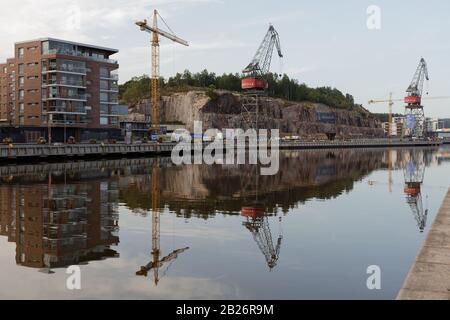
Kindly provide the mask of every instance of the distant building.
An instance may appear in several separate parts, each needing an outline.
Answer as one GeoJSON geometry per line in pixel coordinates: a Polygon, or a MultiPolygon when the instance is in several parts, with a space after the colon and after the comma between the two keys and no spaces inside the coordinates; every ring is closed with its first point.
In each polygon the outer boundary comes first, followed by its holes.
{"type": "MultiPolygon", "coordinates": [[[[73,42],[48,38],[15,43],[15,56],[0,65],[0,126],[14,128],[9,134],[24,142],[33,142],[40,137],[50,138],[54,142],[61,142],[73,135],[77,141],[93,138],[108,138],[120,136],[119,117],[114,111],[114,107],[118,104],[118,76],[115,72],[119,67],[118,62],[109,58],[119,50],[73,42]]],[[[3,136],[9,133],[2,129],[3,136]]]]}
{"type": "Polygon", "coordinates": [[[390,131],[391,135],[391,136],[402,137],[404,136],[405,132],[405,118],[403,117],[393,117],[392,119],[392,123],[386,122],[382,123],[382,127],[386,135],[390,134],[389,133],[390,131]]]}
{"type": "Polygon", "coordinates": [[[437,132],[438,129],[439,119],[435,118],[436,119],[428,118],[426,120],[426,126],[425,126],[427,134],[428,133],[433,133],[437,132]]]}
{"type": "Polygon", "coordinates": [[[438,126],[436,132],[439,137],[447,139],[450,139],[450,118],[445,118],[447,119],[438,119],[438,126]]]}

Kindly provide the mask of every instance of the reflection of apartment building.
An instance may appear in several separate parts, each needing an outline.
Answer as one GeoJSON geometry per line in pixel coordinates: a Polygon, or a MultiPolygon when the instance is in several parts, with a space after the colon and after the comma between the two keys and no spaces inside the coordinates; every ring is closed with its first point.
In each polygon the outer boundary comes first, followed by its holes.
{"type": "Polygon", "coordinates": [[[52,268],[63,267],[82,262],[113,257],[118,254],[109,247],[118,244],[117,190],[114,182],[95,182],[87,184],[67,184],[59,183],[48,185],[36,185],[28,187],[8,186],[0,186],[0,198],[2,202],[0,209],[0,234],[8,237],[8,241],[16,243],[16,262],[20,265],[36,268],[52,268]]]}
{"type": "Polygon", "coordinates": [[[47,137],[49,130],[53,141],[62,141],[69,136],[73,136],[78,140],[85,140],[91,137],[107,138],[120,135],[118,116],[114,109],[118,102],[118,76],[115,72],[118,68],[118,62],[109,58],[118,50],[48,38],[31,41],[15,43],[15,57],[7,60],[6,64],[1,64],[0,105],[0,124],[21,128],[15,135],[22,135],[25,140],[33,142],[40,136],[47,137]]]}

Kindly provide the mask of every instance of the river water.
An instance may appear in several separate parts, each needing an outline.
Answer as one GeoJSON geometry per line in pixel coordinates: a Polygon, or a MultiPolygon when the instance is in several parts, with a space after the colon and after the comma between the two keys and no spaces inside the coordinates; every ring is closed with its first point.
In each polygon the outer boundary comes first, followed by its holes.
{"type": "Polygon", "coordinates": [[[255,166],[192,165],[176,167],[167,159],[130,159],[37,164],[0,165],[0,299],[39,299],[284,299],[395,299],[408,271],[449,187],[450,167],[450,147],[438,149],[388,149],[297,151],[282,151],[280,169],[276,176],[257,176],[255,166]],[[67,285],[67,266],[79,266],[81,273],[81,290],[68,290],[67,285]],[[369,290],[367,286],[367,268],[374,265],[381,268],[381,290],[369,290]]]}

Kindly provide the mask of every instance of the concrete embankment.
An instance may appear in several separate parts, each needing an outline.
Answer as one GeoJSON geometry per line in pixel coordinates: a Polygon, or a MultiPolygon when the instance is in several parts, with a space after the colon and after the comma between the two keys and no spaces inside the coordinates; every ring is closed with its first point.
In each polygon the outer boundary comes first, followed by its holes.
{"type": "Polygon", "coordinates": [[[450,188],[431,228],[407,277],[404,284],[397,297],[398,300],[450,300],[450,188]]]}
{"type": "MultiPolygon", "coordinates": [[[[99,144],[91,145],[87,144],[71,145],[16,145],[8,146],[4,145],[0,146],[0,161],[28,159],[43,159],[98,157],[103,157],[108,156],[112,157],[141,156],[157,156],[170,154],[176,144],[172,143],[164,143],[160,144],[150,143],[145,144],[135,144],[131,145],[121,144],[99,144]]],[[[374,148],[397,147],[413,147],[417,146],[426,147],[440,146],[442,142],[422,141],[399,141],[377,140],[359,140],[355,141],[338,141],[316,142],[282,142],[279,149],[323,149],[346,148],[374,148]]]]}

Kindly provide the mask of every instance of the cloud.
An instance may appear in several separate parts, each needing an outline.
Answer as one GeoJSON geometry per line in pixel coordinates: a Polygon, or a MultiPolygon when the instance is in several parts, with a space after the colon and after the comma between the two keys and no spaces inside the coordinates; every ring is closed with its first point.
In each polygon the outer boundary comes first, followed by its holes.
{"type": "Polygon", "coordinates": [[[63,4],[58,0],[33,1],[29,0],[20,1],[10,0],[3,0],[0,18],[2,29],[2,35],[0,42],[1,48],[11,48],[10,52],[6,50],[1,52],[0,59],[4,60],[12,55],[12,49],[15,42],[44,37],[53,37],[82,42],[89,42],[107,45],[114,47],[114,35],[122,33],[124,28],[131,26],[130,21],[138,20],[150,15],[153,7],[158,7],[165,17],[169,17],[176,11],[189,6],[211,4],[220,4],[224,2],[216,0],[158,0],[150,2],[146,0],[98,0],[94,1],[88,0],[69,0],[63,4]]]}

